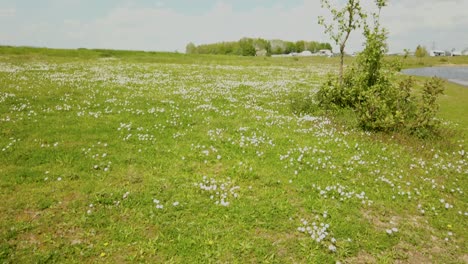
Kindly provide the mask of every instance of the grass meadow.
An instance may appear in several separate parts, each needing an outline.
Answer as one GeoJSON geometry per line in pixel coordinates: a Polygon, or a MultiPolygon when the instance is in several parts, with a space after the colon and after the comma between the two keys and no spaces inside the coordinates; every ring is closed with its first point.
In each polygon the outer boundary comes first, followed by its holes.
{"type": "MultiPolygon", "coordinates": [[[[468,201],[465,193],[468,180],[467,134],[468,124],[468,89],[451,83],[440,101],[444,132],[439,138],[422,140],[403,135],[364,132],[353,126],[352,118],[345,113],[338,118],[316,109],[307,103],[328,72],[337,70],[337,58],[250,58],[94,50],[77,50],[73,51],[1,47],[0,56],[0,263],[120,263],[129,262],[176,263],[468,263],[467,237],[468,201]]],[[[463,63],[458,59],[442,63],[463,63]]],[[[443,62],[427,59],[426,64],[443,62]]]]}

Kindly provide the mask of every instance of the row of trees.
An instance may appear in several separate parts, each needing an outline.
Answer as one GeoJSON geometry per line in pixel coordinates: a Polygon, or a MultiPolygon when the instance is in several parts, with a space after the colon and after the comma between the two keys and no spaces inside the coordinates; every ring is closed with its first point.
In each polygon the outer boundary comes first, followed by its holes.
{"type": "Polygon", "coordinates": [[[293,52],[300,53],[304,51],[309,51],[315,53],[321,50],[332,50],[332,47],[330,43],[322,43],[314,41],[306,41],[302,40],[295,42],[286,41],[280,40],[270,40],[272,54],[280,55],[281,54],[288,54],[293,52]]]}
{"type": "Polygon", "coordinates": [[[256,39],[252,38],[243,38],[238,41],[232,42],[223,42],[211,44],[205,44],[197,46],[193,43],[189,43],[186,47],[186,54],[214,54],[231,55],[248,56],[282,54],[288,54],[294,52],[299,53],[307,50],[312,52],[316,52],[323,49],[333,50],[329,43],[323,43],[312,41],[311,42],[302,40],[295,42],[279,40],[267,40],[259,38],[256,39]]]}

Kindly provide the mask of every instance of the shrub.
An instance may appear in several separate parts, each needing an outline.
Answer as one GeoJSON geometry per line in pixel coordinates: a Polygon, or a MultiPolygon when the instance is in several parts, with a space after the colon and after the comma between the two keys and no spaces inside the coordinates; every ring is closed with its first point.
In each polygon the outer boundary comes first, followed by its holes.
{"type": "Polygon", "coordinates": [[[444,84],[442,80],[434,78],[424,84],[421,98],[418,103],[417,98],[410,93],[416,84],[411,77],[400,82],[396,81],[396,74],[402,68],[398,62],[387,62],[383,60],[385,54],[387,50],[386,39],[386,31],[381,29],[377,20],[372,28],[365,26],[364,33],[366,38],[365,49],[358,56],[354,64],[345,71],[341,86],[337,76],[329,75],[316,94],[316,99],[319,105],[328,109],[335,109],[350,108],[354,110],[358,118],[359,124],[363,129],[381,131],[400,131],[407,130],[421,137],[425,137],[433,133],[439,124],[435,116],[438,110],[436,99],[444,91],[444,84]]]}
{"type": "Polygon", "coordinates": [[[309,114],[313,113],[317,111],[317,105],[314,101],[314,97],[313,93],[296,92],[289,94],[289,105],[292,112],[296,115],[302,115],[309,114]]]}
{"type": "Polygon", "coordinates": [[[429,80],[425,82],[424,87],[423,85],[422,99],[419,106],[416,117],[416,121],[412,128],[413,133],[414,133],[421,137],[425,137],[429,135],[431,131],[435,131],[440,124],[440,121],[437,119],[435,117],[439,109],[439,105],[436,102],[438,96],[444,93],[444,82],[441,78],[434,77],[429,80]]]}
{"type": "Polygon", "coordinates": [[[428,52],[426,48],[420,45],[418,45],[415,51],[415,56],[419,58],[420,58],[428,56],[428,52]]]}

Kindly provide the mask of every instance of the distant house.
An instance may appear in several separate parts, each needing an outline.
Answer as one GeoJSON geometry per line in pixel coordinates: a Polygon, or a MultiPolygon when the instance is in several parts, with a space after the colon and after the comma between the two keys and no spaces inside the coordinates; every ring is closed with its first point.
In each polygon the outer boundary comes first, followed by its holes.
{"type": "Polygon", "coordinates": [[[305,56],[303,57],[313,56],[312,52],[308,50],[304,50],[306,51],[301,51],[303,52],[299,53],[299,56],[305,56]]]}
{"type": "Polygon", "coordinates": [[[303,51],[299,53],[293,52],[289,54],[288,55],[288,56],[307,57],[315,55],[311,52],[307,50],[306,50],[304,51],[303,51]]]}
{"type": "Polygon", "coordinates": [[[325,50],[321,50],[317,53],[321,56],[323,56],[332,57],[333,55],[333,54],[331,50],[323,49],[325,50]]]}
{"type": "Polygon", "coordinates": [[[446,52],[441,50],[431,50],[429,54],[430,56],[434,57],[441,56],[445,56],[446,54],[446,52]]]}
{"type": "Polygon", "coordinates": [[[306,50],[299,53],[293,52],[288,54],[284,54],[272,55],[272,57],[304,57],[319,56],[323,56],[332,57],[333,55],[332,51],[330,50],[320,50],[320,51],[316,53],[312,53],[311,51],[307,50],[306,50]]]}
{"type": "Polygon", "coordinates": [[[273,54],[272,57],[288,57],[292,55],[289,54],[273,54]]]}

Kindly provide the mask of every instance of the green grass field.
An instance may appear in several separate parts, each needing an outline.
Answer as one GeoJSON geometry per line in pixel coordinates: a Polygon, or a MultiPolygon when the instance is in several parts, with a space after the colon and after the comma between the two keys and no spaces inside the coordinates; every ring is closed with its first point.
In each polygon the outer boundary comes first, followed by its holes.
{"type": "Polygon", "coordinates": [[[467,191],[468,161],[466,146],[468,122],[468,88],[450,84],[440,103],[446,137],[424,141],[405,136],[364,132],[324,114],[293,115],[295,98],[312,94],[328,72],[336,70],[338,59],[314,58],[301,59],[251,58],[154,53],[84,50],[74,51],[1,47],[0,55],[0,263],[87,263],[91,262],[208,263],[468,263],[467,230],[468,208],[467,191]]]}

